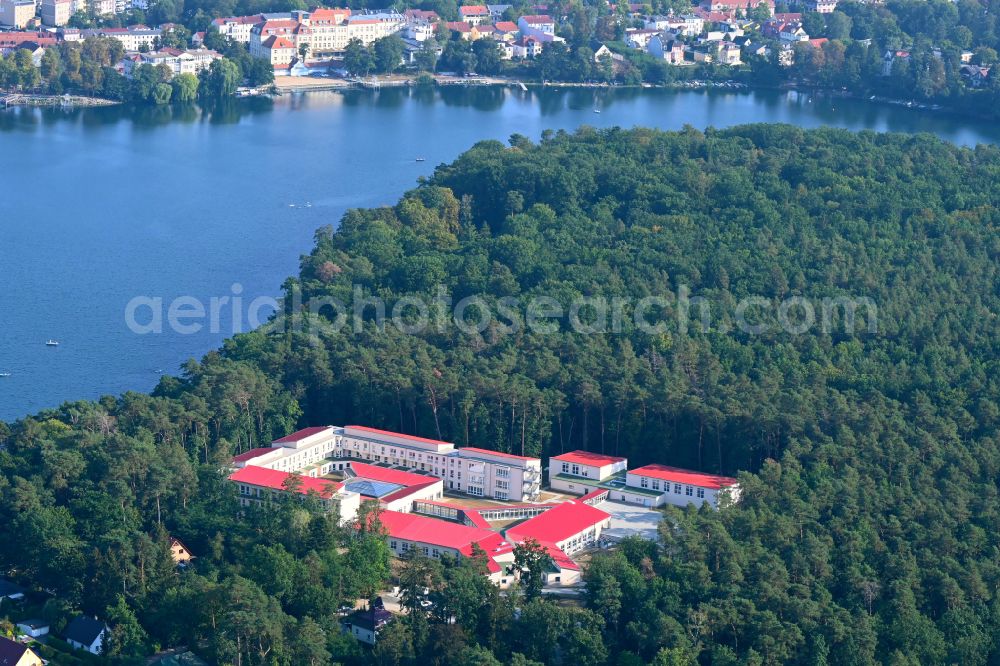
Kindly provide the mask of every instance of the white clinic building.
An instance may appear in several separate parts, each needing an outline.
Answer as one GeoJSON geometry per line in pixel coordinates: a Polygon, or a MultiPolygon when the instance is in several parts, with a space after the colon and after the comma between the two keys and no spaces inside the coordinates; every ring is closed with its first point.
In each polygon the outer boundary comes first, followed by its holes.
{"type": "Polygon", "coordinates": [[[532,502],[538,499],[541,489],[542,472],[540,459],[471,447],[457,448],[453,443],[354,425],[340,427],[329,426],[308,428],[274,441],[271,447],[254,449],[233,458],[235,467],[251,465],[314,477],[320,477],[343,468],[337,466],[337,459],[358,460],[420,472],[442,479],[444,489],[475,496],[519,502],[532,502]]]}
{"type": "Polygon", "coordinates": [[[575,494],[582,495],[594,490],[595,485],[627,470],[627,458],[612,456],[591,452],[577,450],[549,458],[549,484],[553,489],[575,494]]]}
{"type": "Polygon", "coordinates": [[[627,472],[625,488],[611,492],[615,496],[620,494],[622,501],[649,506],[657,507],[669,504],[680,506],[708,504],[714,508],[737,502],[740,495],[738,479],[657,464],[651,464],[627,472]]]}

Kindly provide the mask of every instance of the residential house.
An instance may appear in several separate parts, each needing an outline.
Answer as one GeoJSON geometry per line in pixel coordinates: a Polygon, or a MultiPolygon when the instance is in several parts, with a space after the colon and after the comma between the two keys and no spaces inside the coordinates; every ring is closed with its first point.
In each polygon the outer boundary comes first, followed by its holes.
{"type": "Polygon", "coordinates": [[[831,13],[837,8],[837,0],[807,0],[806,5],[811,11],[823,14],[831,13]]]}
{"type": "Polygon", "coordinates": [[[625,33],[625,43],[632,48],[640,50],[646,50],[648,44],[651,38],[657,35],[660,31],[656,29],[628,29],[625,33]]]}
{"type": "Polygon", "coordinates": [[[549,15],[527,15],[521,16],[518,20],[518,25],[524,35],[538,36],[542,34],[551,36],[555,36],[555,22],[549,15]]]}
{"type": "Polygon", "coordinates": [[[474,26],[467,22],[461,21],[451,21],[445,23],[445,27],[450,31],[459,35],[463,40],[472,41],[478,38],[478,31],[474,31],[474,26]]]}
{"type": "Polygon", "coordinates": [[[491,21],[491,15],[489,9],[484,5],[464,5],[459,7],[459,13],[461,21],[468,23],[472,26],[477,26],[491,21]]]}
{"type": "Polygon", "coordinates": [[[417,21],[432,24],[440,23],[440,16],[435,12],[430,10],[410,9],[404,10],[404,17],[407,22],[417,21]]]}
{"type": "Polygon", "coordinates": [[[991,68],[982,66],[967,64],[960,66],[960,73],[967,85],[972,88],[981,88],[986,87],[989,83],[991,68]]]}
{"type": "Polygon", "coordinates": [[[26,591],[23,587],[5,579],[0,579],[0,601],[7,599],[14,601],[20,601],[24,599],[26,591]]]}
{"type": "Polygon", "coordinates": [[[653,37],[649,42],[647,46],[647,52],[651,55],[659,59],[665,60],[667,63],[677,65],[683,64],[685,59],[685,45],[672,33],[664,33],[653,37]]]}
{"type": "Polygon", "coordinates": [[[709,11],[728,12],[740,12],[744,14],[761,6],[766,6],[773,15],[775,8],[775,4],[774,0],[703,0],[701,6],[709,11]]]}
{"type": "Polygon", "coordinates": [[[0,636],[0,666],[42,666],[43,662],[28,646],[19,642],[0,636]]]}
{"type": "Polygon", "coordinates": [[[505,12],[513,6],[509,4],[501,4],[489,5],[488,3],[487,8],[489,11],[491,18],[494,23],[502,20],[505,12]]]}
{"type": "Polygon", "coordinates": [[[393,620],[394,616],[381,605],[374,604],[369,609],[356,611],[343,620],[344,632],[349,634],[356,639],[369,645],[376,645],[377,637],[382,628],[393,620]]]}
{"type": "Polygon", "coordinates": [[[898,60],[908,62],[910,58],[910,52],[903,50],[887,50],[883,56],[883,68],[882,72],[883,76],[887,76],[891,75],[894,63],[898,60]]]}
{"type": "Polygon", "coordinates": [[[741,65],[741,50],[739,46],[732,42],[728,41],[724,41],[719,44],[716,53],[716,61],[721,64],[730,65],[741,65]]]}
{"type": "Polygon", "coordinates": [[[509,21],[499,21],[494,24],[494,36],[499,41],[509,43],[517,39],[520,30],[516,23],[509,21]]]}
{"type": "Polygon", "coordinates": [[[103,642],[106,637],[108,629],[106,625],[95,618],[83,615],[79,615],[70,622],[64,631],[63,638],[72,647],[97,655],[101,654],[103,642]]]}
{"type": "MultiPolygon", "coordinates": [[[[50,630],[49,622],[39,619],[26,619],[17,623],[17,629],[23,634],[32,638],[36,639],[48,634],[50,630]]],[[[2,660],[0,660],[0,664],[3,664],[2,660]]]]}
{"type": "Polygon", "coordinates": [[[176,565],[185,565],[195,558],[186,545],[179,539],[171,536],[169,541],[172,559],[176,565]]]}
{"type": "Polygon", "coordinates": [[[792,43],[800,41],[809,41],[809,35],[804,29],[801,23],[797,22],[781,24],[778,37],[782,42],[792,43]]]}
{"type": "Polygon", "coordinates": [[[348,30],[347,35],[348,39],[357,38],[365,44],[370,44],[377,40],[400,31],[407,21],[403,15],[395,12],[372,12],[361,14],[351,15],[347,20],[348,30]]]}

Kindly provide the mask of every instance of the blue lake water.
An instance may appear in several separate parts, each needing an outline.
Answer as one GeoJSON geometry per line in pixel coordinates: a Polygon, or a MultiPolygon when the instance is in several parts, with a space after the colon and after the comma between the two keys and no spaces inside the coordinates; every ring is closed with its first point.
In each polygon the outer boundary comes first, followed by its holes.
{"type": "Polygon", "coordinates": [[[990,123],[866,102],[779,92],[684,91],[519,91],[496,89],[472,89],[422,93],[404,90],[287,95],[276,100],[233,100],[217,109],[116,107],[70,111],[29,109],[0,110],[0,373],[12,373],[0,380],[0,419],[11,420],[66,401],[152,388],[163,372],[174,373],[187,358],[201,356],[235,331],[228,318],[216,333],[137,335],[126,326],[125,307],[135,296],[159,297],[166,303],[185,295],[206,303],[212,297],[232,296],[236,284],[245,303],[264,295],[278,296],[283,279],[297,272],[299,257],[310,249],[315,228],[336,223],[347,208],[392,203],[419,178],[482,139],[501,139],[518,132],[536,140],[544,129],[574,129],[580,126],[722,127],[751,122],[786,122],[809,128],[824,125],[883,131],[929,132],[961,145],[998,142],[1000,127],[990,123]],[[60,341],[58,348],[44,345],[49,338],[60,341]]]}

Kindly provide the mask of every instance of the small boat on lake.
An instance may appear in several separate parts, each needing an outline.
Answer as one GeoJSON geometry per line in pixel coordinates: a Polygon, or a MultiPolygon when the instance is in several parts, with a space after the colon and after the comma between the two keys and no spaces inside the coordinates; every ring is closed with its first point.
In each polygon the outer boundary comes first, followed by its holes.
{"type": "Polygon", "coordinates": [[[57,341],[52,339],[49,339],[45,344],[50,347],[57,347],[61,344],[57,341]]]}

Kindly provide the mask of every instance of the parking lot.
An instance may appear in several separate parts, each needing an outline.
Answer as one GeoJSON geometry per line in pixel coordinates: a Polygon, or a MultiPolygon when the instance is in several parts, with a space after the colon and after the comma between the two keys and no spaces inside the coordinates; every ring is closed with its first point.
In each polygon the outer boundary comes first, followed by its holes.
{"type": "Polygon", "coordinates": [[[652,540],[657,540],[657,528],[663,517],[660,512],[649,508],[619,502],[605,501],[596,505],[596,507],[611,514],[611,527],[602,531],[602,538],[614,540],[619,540],[627,536],[636,535],[652,540]]]}

